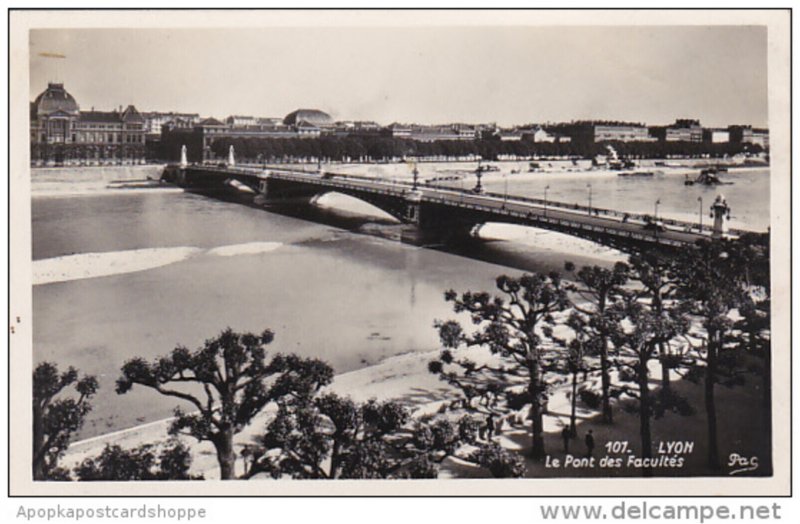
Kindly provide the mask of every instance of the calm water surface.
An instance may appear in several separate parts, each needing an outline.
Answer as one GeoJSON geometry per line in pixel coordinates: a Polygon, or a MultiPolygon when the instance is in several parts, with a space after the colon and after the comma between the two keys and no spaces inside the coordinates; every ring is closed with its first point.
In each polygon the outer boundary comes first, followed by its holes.
{"type": "MultiPolygon", "coordinates": [[[[134,355],[152,359],[181,344],[194,348],[227,326],[240,330],[273,329],[276,333],[273,351],[294,352],[327,360],[342,373],[402,352],[433,350],[438,346],[432,320],[453,316],[441,295],[445,289],[492,289],[494,277],[502,273],[561,268],[565,257],[580,264],[594,262],[591,250],[583,255],[539,248],[536,237],[524,236],[518,242],[479,243],[470,249],[480,260],[440,251],[415,247],[353,231],[353,222],[329,217],[325,224],[183,193],[155,192],[33,197],[33,260],[53,259],[77,254],[119,252],[144,248],[200,247],[197,254],[179,262],[137,272],[33,286],[34,326],[34,362],[49,360],[98,375],[102,390],[81,436],[86,437],[169,416],[177,402],[139,388],[121,397],[112,392],[121,365],[134,355]],[[266,253],[215,256],[208,249],[253,242],[276,242],[281,247],[266,253]]],[[[698,195],[711,201],[715,192],[701,187],[685,188],[678,178],[664,176],[653,180],[591,179],[594,205],[648,213],[655,198],[661,198],[660,210],[677,218],[691,218],[698,195]]],[[[730,174],[736,184],[723,188],[737,218],[756,230],[768,226],[769,176],[765,173],[730,174]]],[[[575,176],[561,180],[510,180],[512,192],[536,196],[549,184],[548,199],[582,202],[587,181],[575,176]]],[[[503,192],[505,180],[488,181],[490,190],[503,192]]],[[[48,190],[58,183],[48,179],[48,190]]]]}

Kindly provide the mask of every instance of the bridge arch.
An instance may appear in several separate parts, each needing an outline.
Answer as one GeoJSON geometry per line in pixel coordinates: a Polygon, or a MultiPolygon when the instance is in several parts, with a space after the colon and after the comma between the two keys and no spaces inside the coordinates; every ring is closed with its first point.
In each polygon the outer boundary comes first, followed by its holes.
{"type": "Polygon", "coordinates": [[[258,191],[267,202],[284,202],[311,203],[327,195],[338,194],[363,202],[399,221],[405,223],[410,222],[406,202],[402,199],[398,199],[396,195],[391,195],[378,192],[369,192],[346,187],[326,187],[311,183],[306,183],[294,181],[287,181],[277,178],[263,178],[259,180],[258,191]]]}
{"type": "Polygon", "coordinates": [[[531,231],[540,231],[546,233],[553,233],[574,239],[582,243],[587,242],[599,247],[610,249],[627,254],[632,254],[647,250],[655,250],[667,253],[675,251],[676,247],[668,244],[659,245],[652,242],[653,237],[650,233],[645,231],[634,233],[627,237],[606,234],[604,231],[587,228],[577,228],[572,224],[555,221],[542,222],[535,218],[521,217],[517,219],[510,217],[503,218],[488,218],[475,223],[473,229],[479,239],[490,240],[514,241],[513,239],[499,238],[493,238],[485,233],[495,227],[512,226],[531,231]]]}
{"type": "Polygon", "coordinates": [[[618,258],[626,256],[624,250],[600,241],[554,230],[548,229],[527,224],[497,221],[490,221],[476,225],[472,231],[474,237],[487,242],[499,241],[540,248],[547,250],[557,250],[565,253],[618,258]]]}
{"type": "Polygon", "coordinates": [[[386,219],[403,223],[405,218],[405,213],[403,209],[398,209],[397,206],[382,206],[383,202],[377,202],[364,198],[360,195],[355,195],[336,190],[319,191],[308,200],[311,204],[326,208],[373,217],[380,219],[386,219]]]}
{"type": "MultiPolygon", "coordinates": [[[[290,169],[270,170],[197,166],[184,168],[173,166],[165,170],[165,177],[193,190],[212,194],[235,195],[240,200],[250,199],[260,203],[307,204],[318,195],[332,192],[350,196],[371,205],[407,225],[412,234],[426,239],[464,237],[475,225],[489,223],[505,223],[522,225],[562,233],[587,240],[628,253],[650,250],[669,252],[679,251],[721,233],[707,226],[701,228],[696,224],[666,219],[654,222],[646,217],[604,209],[587,208],[532,198],[484,193],[479,194],[451,189],[422,186],[416,189],[407,184],[396,184],[388,181],[360,176],[304,172],[290,169]]],[[[746,232],[730,230],[734,235],[746,232]]]]}

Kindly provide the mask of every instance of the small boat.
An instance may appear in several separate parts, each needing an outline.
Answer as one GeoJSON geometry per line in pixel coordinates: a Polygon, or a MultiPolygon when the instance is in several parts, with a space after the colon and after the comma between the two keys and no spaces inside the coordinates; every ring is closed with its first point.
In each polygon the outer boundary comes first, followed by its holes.
{"type": "Polygon", "coordinates": [[[719,171],[718,168],[709,168],[705,169],[702,169],[700,173],[694,181],[690,180],[687,174],[683,185],[690,186],[695,184],[700,184],[709,186],[716,185],[731,185],[734,183],[721,180],[718,175],[719,171]]]}
{"type": "Polygon", "coordinates": [[[114,180],[109,181],[106,188],[113,189],[130,189],[151,188],[160,187],[161,183],[160,180],[156,180],[147,178],[149,179],[114,180]]]}
{"type": "Polygon", "coordinates": [[[618,170],[634,168],[636,164],[632,160],[628,159],[613,159],[608,161],[608,169],[613,170],[618,170]]]}

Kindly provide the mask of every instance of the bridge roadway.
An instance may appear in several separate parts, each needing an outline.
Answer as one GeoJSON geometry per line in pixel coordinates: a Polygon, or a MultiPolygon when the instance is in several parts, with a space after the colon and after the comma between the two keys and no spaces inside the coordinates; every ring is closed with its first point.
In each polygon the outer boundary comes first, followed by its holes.
{"type": "MultiPolygon", "coordinates": [[[[554,229],[573,228],[677,247],[694,244],[700,238],[708,239],[711,235],[674,229],[665,225],[663,231],[645,229],[645,224],[628,221],[612,216],[595,214],[593,210],[587,211],[564,209],[568,205],[559,202],[535,203],[508,195],[481,194],[455,189],[419,185],[420,202],[474,211],[493,216],[497,222],[523,223],[528,222],[539,227],[550,224],[554,229]]],[[[344,176],[335,176],[329,179],[315,177],[315,185],[334,191],[377,192],[407,198],[413,189],[408,185],[370,179],[366,180],[344,176]]],[[[272,171],[269,176],[279,179],[309,184],[309,175],[272,171]]],[[[686,223],[684,227],[696,227],[698,225],[686,223]]]]}
{"type": "MultiPolygon", "coordinates": [[[[477,225],[488,222],[514,223],[562,232],[622,249],[635,245],[639,248],[650,246],[673,250],[693,244],[698,240],[711,238],[710,228],[699,229],[697,224],[672,220],[662,220],[663,228],[648,226],[643,220],[643,216],[599,208],[591,208],[558,202],[491,193],[477,193],[450,188],[421,185],[414,191],[411,184],[343,174],[321,174],[283,169],[270,169],[238,167],[203,167],[196,168],[206,176],[216,173],[220,177],[225,177],[229,186],[232,179],[238,180],[238,191],[246,190],[241,184],[269,199],[267,185],[275,183],[313,190],[318,193],[331,192],[344,193],[377,205],[405,223],[414,223],[421,228],[425,227],[420,218],[420,212],[436,215],[435,221],[445,227],[458,224],[477,225]],[[418,205],[416,217],[380,203],[387,201],[402,203],[405,211],[409,205],[418,205]],[[441,217],[456,217],[451,223],[441,217]]],[[[746,231],[734,230],[728,233],[736,236],[746,231]]]]}

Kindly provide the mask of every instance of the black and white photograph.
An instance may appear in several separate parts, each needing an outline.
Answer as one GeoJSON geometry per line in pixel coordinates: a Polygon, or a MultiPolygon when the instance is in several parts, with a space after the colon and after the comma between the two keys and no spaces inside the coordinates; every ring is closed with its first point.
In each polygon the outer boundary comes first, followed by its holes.
{"type": "Polygon", "coordinates": [[[546,479],[552,494],[582,492],[779,495],[789,491],[789,11],[184,11],[11,12],[11,129],[10,490],[18,494],[272,494],[321,489],[301,481],[328,480],[332,494],[536,494],[546,479]]]}

